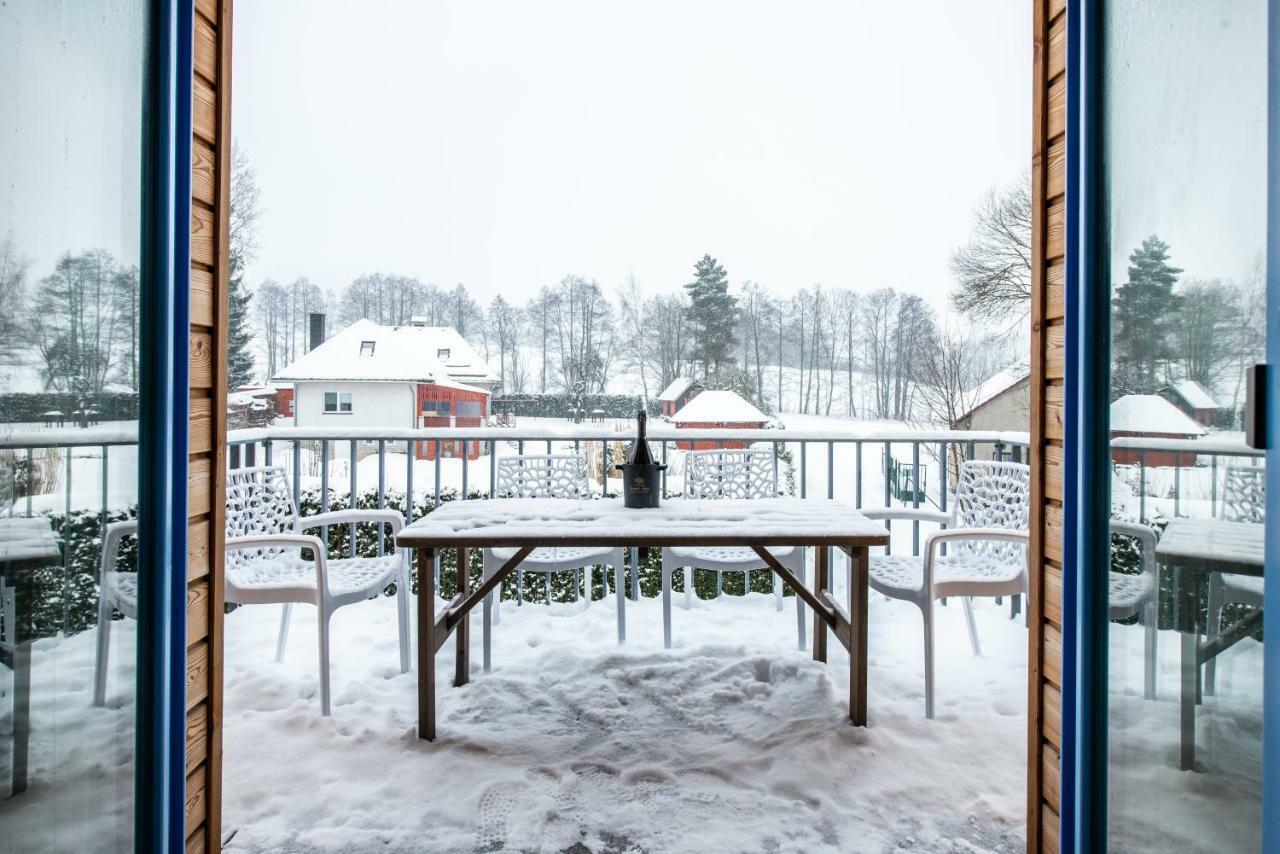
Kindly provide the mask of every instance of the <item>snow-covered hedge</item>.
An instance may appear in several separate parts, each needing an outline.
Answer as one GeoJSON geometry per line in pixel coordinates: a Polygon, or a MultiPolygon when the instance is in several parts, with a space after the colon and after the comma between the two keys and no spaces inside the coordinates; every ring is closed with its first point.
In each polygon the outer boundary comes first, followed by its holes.
{"type": "MultiPolygon", "coordinates": [[[[547,394],[516,394],[500,396],[493,399],[491,408],[494,413],[507,413],[520,417],[563,418],[572,419],[575,400],[572,394],[547,394]]],[[[581,403],[586,418],[596,410],[603,411],[607,418],[630,418],[635,416],[637,410],[645,406],[643,399],[637,395],[583,395],[581,403]]],[[[652,400],[647,408],[650,415],[660,415],[660,404],[652,400]]]]}

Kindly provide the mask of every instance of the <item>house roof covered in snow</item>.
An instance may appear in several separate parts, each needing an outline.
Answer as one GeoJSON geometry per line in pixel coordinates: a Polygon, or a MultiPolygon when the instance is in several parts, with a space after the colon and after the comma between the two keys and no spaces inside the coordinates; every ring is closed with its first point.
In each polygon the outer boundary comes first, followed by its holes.
{"type": "Polygon", "coordinates": [[[278,372],[271,380],[278,382],[292,382],[334,380],[349,381],[397,381],[431,383],[449,381],[466,385],[489,385],[498,381],[491,368],[454,328],[417,325],[383,326],[363,318],[355,322],[278,372]]]}
{"type": "Polygon", "coordinates": [[[1193,409],[1217,409],[1221,407],[1214,398],[1203,385],[1193,380],[1183,380],[1169,384],[1169,388],[1176,394],[1189,406],[1193,409]]]}
{"type": "Polygon", "coordinates": [[[1019,364],[1005,369],[997,373],[980,384],[970,392],[969,396],[971,400],[968,410],[961,415],[957,420],[962,420],[968,417],[976,410],[1013,388],[1030,377],[1029,367],[1024,364],[1019,364]]]}
{"type": "Polygon", "coordinates": [[[1123,396],[1112,403],[1110,409],[1110,429],[1114,432],[1163,435],[1196,436],[1204,435],[1206,430],[1165,399],[1157,395],[1140,395],[1133,394],[1123,396]]]}
{"type": "Polygon", "coordinates": [[[672,419],[675,423],[762,423],[769,421],[769,417],[752,404],[734,392],[726,390],[711,390],[702,392],[675,413],[672,419]]]}
{"type": "Polygon", "coordinates": [[[693,379],[677,377],[663,390],[659,396],[659,401],[677,401],[694,383],[693,379]]]}

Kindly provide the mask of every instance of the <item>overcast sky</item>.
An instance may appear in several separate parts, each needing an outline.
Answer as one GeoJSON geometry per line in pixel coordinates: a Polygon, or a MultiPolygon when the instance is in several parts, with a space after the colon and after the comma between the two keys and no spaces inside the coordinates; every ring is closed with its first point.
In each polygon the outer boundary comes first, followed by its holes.
{"type": "Polygon", "coordinates": [[[750,279],[783,292],[814,284],[865,289],[889,285],[943,300],[950,285],[947,256],[966,236],[973,204],[992,185],[1010,182],[1027,166],[1030,143],[1030,4],[1024,0],[917,0],[913,2],[563,2],[327,2],[276,0],[236,5],[233,133],[257,170],[264,205],[260,255],[248,272],[250,283],[304,276],[333,289],[366,272],[402,273],[447,287],[462,281],[485,302],[498,292],[518,300],[571,272],[594,278],[610,291],[631,274],[649,291],[672,290],[689,280],[694,262],[708,251],[725,265],[734,284],[750,279]]]}

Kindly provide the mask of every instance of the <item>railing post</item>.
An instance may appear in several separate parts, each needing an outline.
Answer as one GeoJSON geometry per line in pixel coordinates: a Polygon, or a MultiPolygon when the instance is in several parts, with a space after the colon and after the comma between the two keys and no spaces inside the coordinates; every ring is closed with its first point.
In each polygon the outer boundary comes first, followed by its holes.
{"type": "Polygon", "coordinates": [[[1180,496],[1181,466],[1181,451],[1175,451],[1175,480],[1174,501],[1175,505],[1174,510],[1174,518],[1180,517],[1180,496]]]}
{"type": "MultiPolygon", "coordinates": [[[[357,440],[353,438],[350,442],[349,455],[349,510],[355,511],[357,505],[358,496],[357,487],[357,440]]],[[[357,557],[356,540],[357,534],[355,521],[349,524],[350,550],[350,557],[353,559],[357,557]]]]}
{"type": "Polygon", "coordinates": [[[862,505],[863,485],[862,469],[863,445],[862,441],[855,441],[855,509],[861,509],[862,505]]]}
{"type": "Polygon", "coordinates": [[[26,516],[29,518],[33,516],[33,474],[34,470],[33,455],[33,449],[28,447],[26,456],[27,462],[26,505],[26,516]]]}
{"type": "MultiPolygon", "coordinates": [[[[887,509],[891,504],[892,455],[891,449],[892,447],[891,441],[884,441],[884,505],[887,509]]],[[[886,519],[884,525],[892,536],[892,525],[891,520],[886,519]]],[[[885,553],[887,555],[891,554],[892,541],[890,536],[890,543],[886,545],[885,553]]]]}
{"type": "Polygon", "coordinates": [[[64,493],[63,550],[63,604],[62,635],[69,635],[70,623],[70,572],[72,508],[72,474],[74,450],[74,446],[68,446],[66,456],[64,493]]]}
{"type": "Polygon", "coordinates": [[[293,455],[292,466],[293,474],[292,493],[294,509],[298,511],[300,500],[300,482],[301,466],[300,462],[301,440],[295,439],[293,442],[293,455]]]}
{"type": "MultiPolygon", "coordinates": [[[[386,439],[379,439],[377,443],[378,463],[377,504],[378,509],[383,511],[386,507],[385,492],[385,461],[386,439]]],[[[384,526],[380,521],[377,526],[377,553],[379,557],[385,555],[385,533],[384,526]]]]}
{"type": "Polygon", "coordinates": [[[109,446],[104,444],[101,448],[102,453],[101,474],[101,537],[105,542],[108,521],[109,492],[108,488],[109,480],[109,446]]]}
{"type": "Polygon", "coordinates": [[[1145,461],[1145,450],[1139,450],[1139,522],[1145,524],[1146,519],[1145,506],[1146,499],[1145,486],[1146,482],[1145,461]]]}
{"type": "Polygon", "coordinates": [[[801,462],[800,467],[801,471],[800,488],[800,496],[802,499],[807,497],[807,440],[800,440],[800,454],[801,462]]]}
{"type": "MultiPolygon", "coordinates": [[[[320,442],[321,450],[321,513],[327,513],[330,505],[329,496],[329,441],[325,439],[320,442]]],[[[322,541],[327,551],[329,545],[328,536],[329,532],[328,525],[322,527],[322,541]]]]}
{"type": "Polygon", "coordinates": [[[273,462],[273,456],[272,443],[270,438],[266,438],[264,441],[264,465],[268,466],[272,466],[273,462]]]}
{"type": "Polygon", "coordinates": [[[492,499],[496,496],[497,471],[496,448],[496,441],[491,439],[488,443],[490,475],[489,480],[489,490],[488,497],[492,499]]]}
{"type": "MultiPolygon", "coordinates": [[[[913,480],[912,487],[913,509],[919,509],[919,496],[921,487],[920,478],[920,444],[918,440],[912,442],[912,450],[913,480]]],[[[920,523],[918,519],[912,521],[913,543],[913,556],[919,556],[920,523]]]]}
{"type": "Polygon", "coordinates": [[[1217,455],[1211,455],[1211,501],[1210,516],[1216,519],[1219,515],[1217,497],[1217,455]]]}

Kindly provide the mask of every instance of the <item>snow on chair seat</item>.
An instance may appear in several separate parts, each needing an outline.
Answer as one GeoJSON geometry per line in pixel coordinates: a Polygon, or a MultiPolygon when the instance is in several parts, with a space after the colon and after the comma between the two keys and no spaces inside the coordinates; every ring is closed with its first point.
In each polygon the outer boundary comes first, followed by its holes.
{"type": "Polygon", "coordinates": [[[227,475],[225,601],[244,605],[274,603],[284,604],[275,660],[283,658],[293,603],[314,604],[318,609],[321,711],[326,716],[330,715],[329,622],[333,612],[340,607],[380,596],[388,585],[396,583],[401,673],[409,671],[409,575],[408,550],[402,549],[380,557],[330,559],[324,541],[306,532],[327,526],[366,522],[389,526],[393,537],[402,529],[403,519],[396,511],[353,509],[300,517],[282,467],[233,468],[227,475]],[[311,560],[301,557],[303,548],[311,552],[311,560]]]}
{"type": "Polygon", "coordinates": [[[954,510],[950,515],[927,510],[888,508],[862,511],[867,518],[933,521],[945,528],[927,536],[921,556],[884,555],[871,557],[868,576],[871,588],[891,598],[912,602],[921,610],[923,620],[926,718],[934,717],[933,600],[945,596],[961,596],[973,655],[981,653],[970,597],[1012,595],[1026,592],[1030,467],[1010,462],[968,460],[960,465],[954,510]],[[951,550],[946,556],[939,553],[944,542],[951,550]]]}
{"type": "MultiPolygon", "coordinates": [[[[522,454],[498,458],[495,476],[496,501],[527,498],[547,498],[590,499],[592,495],[585,456],[581,454],[522,454]]],[[[590,607],[593,594],[590,571],[599,566],[604,596],[608,596],[608,577],[606,567],[614,569],[618,643],[625,639],[625,610],[623,574],[624,549],[608,547],[539,547],[525,557],[516,571],[516,596],[518,606],[523,604],[524,575],[527,571],[543,573],[547,606],[551,598],[551,577],[554,572],[570,570],[574,572],[573,596],[576,602],[579,595],[581,570],[588,569],[585,606],[590,607]]],[[[483,670],[491,670],[492,627],[500,622],[500,594],[489,593],[483,606],[483,670]]],[[[482,577],[486,581],[519,551],[515,548],[485,548],[482,553],[482,577]]]]}
{"type": "MultiPolygon", "coordinates": [[[[777,497],[775,458],[770,451],[745,449],[720,449],[688,452],[685,457],[685,498],[749,501],[777,497]]],[[[766,570],[771,574],[777,611],[783,610],[782,581],[750,547],[708,547],[666,547],[662,549],[661,568],[665,648],[672,647],[671,580],[676,569],[684,569],[685,609],[692,608],[694,570],[699,569],[715,572],[717,577],[717,595],[721,591],[723,572],[743,572],[745,589],[749,590],[750,571],[766,570]]],[[[767,549],[803,583],[805,577],[805,549],[788,546],[767,549]]],[[[805,604],[796,597],[798,646],[805,649],[805,604]]],[[[752,532],[767,529],[768,521],[744,508],[743,519],[749,522],[752,532]]]]}

